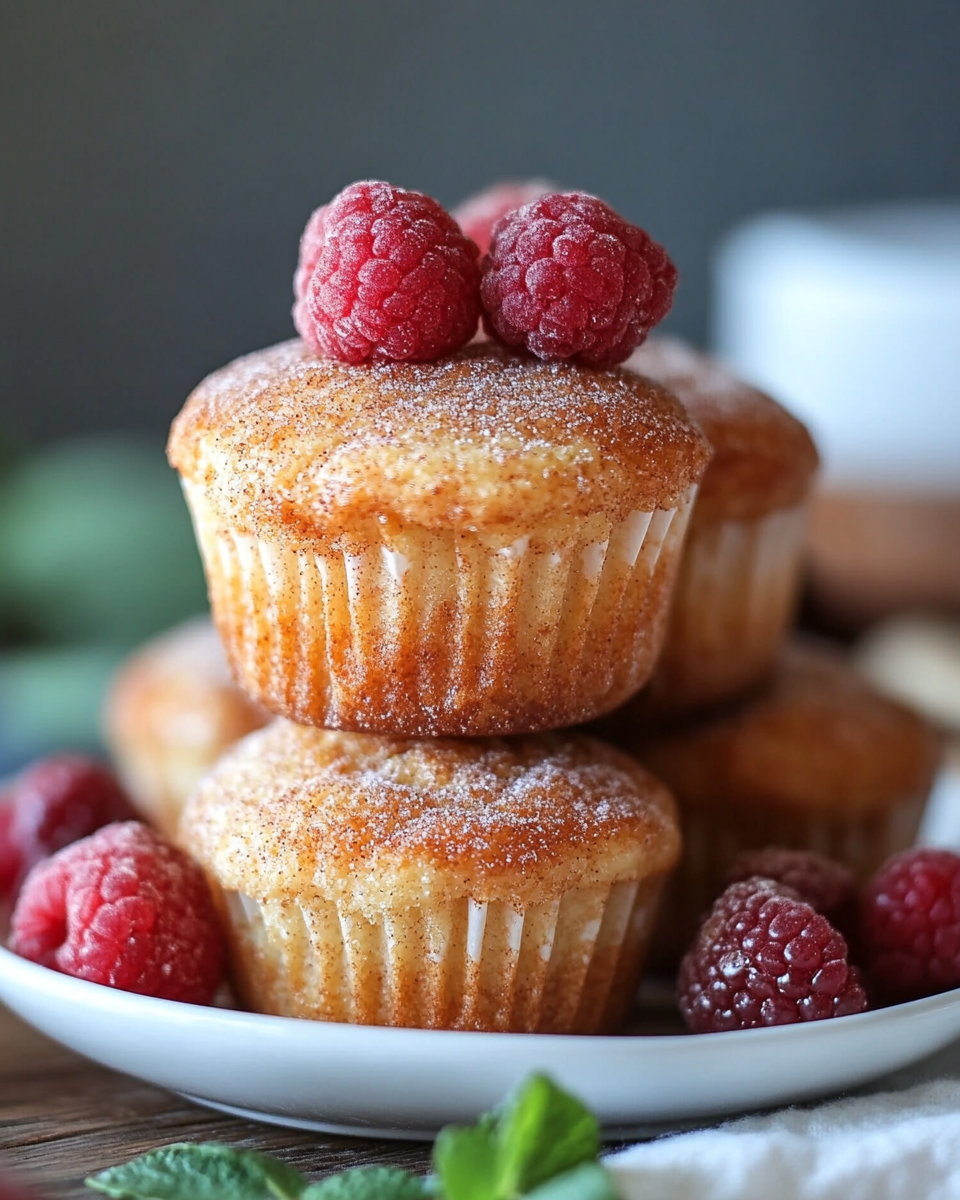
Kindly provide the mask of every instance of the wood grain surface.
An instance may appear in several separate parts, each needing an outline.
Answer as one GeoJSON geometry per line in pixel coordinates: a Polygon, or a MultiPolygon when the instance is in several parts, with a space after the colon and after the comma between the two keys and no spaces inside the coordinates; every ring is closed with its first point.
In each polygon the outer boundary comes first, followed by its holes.
{"type": "Polygon", "coordinates": [[[194,1105],[177,1096],[93,1064],[37,1034],[0,1006],[0,1174],[13,1174],[42,1198],[94,1197],[84,1186],[84,1177],[172,1141],[219,1141],[271,1153],[316,1179],[350,1167],[386,1163],[424,1173],[429,1167],[429,1144],[346,1138],[291,1130],[228,1117],[194,1105]]]}

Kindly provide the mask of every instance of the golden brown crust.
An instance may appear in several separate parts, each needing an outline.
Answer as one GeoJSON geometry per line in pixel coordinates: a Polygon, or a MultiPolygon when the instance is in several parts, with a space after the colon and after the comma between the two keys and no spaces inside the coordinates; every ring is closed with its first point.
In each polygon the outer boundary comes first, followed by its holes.
{"type": "Polygon", "coordinates": [[[822,645],[796,640],[782,651],[774,679],[765,691],[737,708],[668,732],[617,738],[673,789],[682,808],[722,809],[727,806],[813,814],[868,815],[912,803],[929,792],[941,758],[941,741],[934,729],[915,712],[880,695],[855,672],[843,655],[822,645]]]}
{"type": "Polygon", "coordinates": [[[572,889],[641,880],[670,868],[680,853],[673,800],[665,788],[629,757],[592,738],[549,735],[511,740],[453,741],[337,733],[279,721],[235,746],[204,780],[184,809],[178,839],[224,887],[260,900],[303,890],[370,912],[447,897],[526,905],[546,903],[572,889]]]}
{"type": "Polygon", "coordinates": [[[232,682],[220,641],[209,619],[190,620],[145,644],[124,662],[110,686],[103,712],[104,737],[135,803],[166,833],[174,831],[185,798],[199,777],[233,742],[266,724],[270,717],[232,682]]]}
{"type": "Polygon", "coordinates": [[[669,387],[677,395],[705,433],[714,454],[702,481],[692,523],[759,517],[776,509],[794,507],[806,497],[819,461],[816,448],[806,427],[769,396],[733,376],[714,360],[673,338],[651,338],[628,359],[626,366],[669,387]]]}
{"type": "Polygon", "coordinates": [[[347,520],[352,534],[363,534],[365,523],[504,532],[519,525],[605,513],[615,521],[632,512],[672,506],[702,474],[710,451],[671,393],[627,370],[599,371],[517,357],[490,343],[472,344],[453,357],[430,363],[353,366],[312,356],[302,342],[288,342],[243,358],[209,377],[197,388],[174,423],[168,449],[170,460],[186,479],[202,486],[222,517],[238,530],[302,547],[337,536],[347,520]]]}

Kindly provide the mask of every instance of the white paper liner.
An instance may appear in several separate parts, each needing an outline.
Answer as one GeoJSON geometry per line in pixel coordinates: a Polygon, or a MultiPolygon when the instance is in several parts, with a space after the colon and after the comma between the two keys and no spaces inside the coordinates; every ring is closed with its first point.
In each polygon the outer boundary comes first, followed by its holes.
{"type": "Polygon", "coordinates": [[[589,1033],[619,1027],[632,1000],[663,880],[659,875],[640,881],[572,891],[554,902],[518,910],[502,902],[478,903],[466,897],[452,905],[388,911],[371,918],[318,896],[272,898],[259,903],[237,891],[221,894],[231,936],[235,979],[244,1002],[256,1011],[303,1018],[364,1024],[497,1031],[589,1033]]]}
{"type": "Polygon", "coordinates": [[[725,886],[727,875],[739,852],[773,846],[814,851],[849,866],[861,883],[867,880],[889,856],[913,846],[927,801],[927,795],[909,798],[882,810],[864,814],[806,814],[763,805],[720,806],[706,810],[680,805],[683,852],[681,860],[665,888],[663,904],[650,956],[657,965],[675,964],[690,945],[702,918],[725,886]]]}
{"type": "Polygon", "coordinates": [[[791,625],[799,595],[806,510],[804,504],[750,520],[731,520],[702,525],[694,524],[684,548],[662,654],[644,698],[651,711],[675,713],[734,698],[762,680],[771,669],[785,633],[791,625]]]}
{"type": "Polygon", "coordinates": [[[198,486],[184,484],[205,563],[214,616],[240,684],[265,707],[306,724],[420,735],[501,733],[558,728],[610,710],[636,691],[649,677],[664,635],[669,597],[695,492],[692,487],[677,508],[633,513],[617,524],[596,513],[564,537],[537,529],[509,541],[489,535],[412,529],[351,545],[343,539],[327,551],[299,550],[226,529],[198,486]]]}

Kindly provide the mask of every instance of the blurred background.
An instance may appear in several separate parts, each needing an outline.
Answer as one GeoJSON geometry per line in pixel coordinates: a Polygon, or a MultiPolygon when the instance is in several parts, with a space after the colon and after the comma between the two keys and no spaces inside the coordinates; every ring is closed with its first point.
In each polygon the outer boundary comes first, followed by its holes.
{"type": "MultiPolygon", "coordinates": [[[[597,193],[665,244],[681,270],[681,286],[666,328],[704,347],[712,337],[803,409],[802,388],[766,376],[749,327],[725,328],[711,297],[737,303],[737,245],[724,238],[756,214],[918,201],[948,203],[960,197],[960,8],[954,0],[671,1],[491,0],[482,5],[437,0],[255,3],[250,0],[126,0],[4,0],[0,19],[0,773],[47,744],[94,742],[97,698],[120,655],[148,634],[204,607],[203,585],[186,515],[162,453],[164,433],[189,390],[204,374],[239,354],[292,335],[290,286],[300,231],[310,211],[354,178],[379,177],[432,194],[449,206],[494,180],[540,176],[597,193]],[[722,244],[732,265],[715,288],[710,269],[722,244]]],[[[937,484],[937,503],[951,504],[949,457],[959,447],[937,435],[935,416],[931,434],[948,466],[937,484]]],[[[960,606],[950,571],[933,607],[960,606]]]]}

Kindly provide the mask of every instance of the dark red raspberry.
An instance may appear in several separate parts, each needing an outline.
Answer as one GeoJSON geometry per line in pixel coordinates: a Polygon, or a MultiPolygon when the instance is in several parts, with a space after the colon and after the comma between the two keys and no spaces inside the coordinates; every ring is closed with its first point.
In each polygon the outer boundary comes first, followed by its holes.
{"type": "Polygon", "coordinates": [[[0,842],[6,842],[6,850],[0,850],[0,885],[10,873],[6,895],[11,899],[31,866],[112,821],[129,821],[136,817],[129,800],[111,772],[94,758],[78,754],[59,754],[36,762],[19,774],[10,787],[10,808],[0,819],[0,842]]]}
{"type": "Polygon", "coordinates": [[[960,856],[944,849],[918,848],[895,855],[884,864],[865,888],[861,903],[861,925],[867,971],[884,998],[902,1000],[932,994],[960,986],[960,856]]]}
{"type": "Polygon", "coordinates": [[[152,829],[135,821],[109,825],[36,866],[26,878],[13,913],[11,948],[21,956],[79,978],[146,995],[203,1004],[211,1001],[222,977],[225,956],[223,935],[206,881],[198,865],[152,829]]]}
{"type": "Polygon", "coordinates": [[[545,195],[556,191],[555,186],[544,180],[534,179],[525,181],[511,181],[499,183],[471,196],[453,209],[451,214],[457,221],[464,233],[476,243],[482,256],[488,252],[494,225],[504,216],[545,195]]]}
{"type": "Polygon", "coordinates": [[[14,812],[11,795],[4,793],[0,795],[0,904],[6,899],[12,899],[19,879],[23,872],[23,862],[18,848],[14,846],[11,836],[11,829],[14,812]]]}
{"type": "Polygon", "coordinates": [[[581,192],[549,194],[502,218],[495,227],[490,252],[484,260],[481,287],[485,329],[510,346],[525,347],[543,360],[573,359],[590,366],[609,367],[625,360],[670,309],[678,275],[665,250],[638,227],[630,224],[599,199],[581,192]]]}
{"type": "Polygon", "coordinates": [[[0,1176],[0,1200],[37,1200],[37,1194],[29,1190],[20,1180],[5,1174],[0,1176]]]}
{"type": "Polygon", "coordinates": [[[680,1009],[689,1027],[698,1034],[816,1020],[864,1011],[867,999],[855,970],[848,963],[846,942],[826,918],[802,901],[791,889],[772,880],[755,877],[732,885],[717,899],[694,944],[682,961],[678,981],[680,1009]]]}
{"type": "Polygon", "coordinates": [[[852,871],[844,865],[814,852],[771,846],[758,850],[746,850],[738,855],[727,875],[727,884],[759,876],[771,879],[792,888],[801,899],[825,916],[849,938],[847,927],[855,926],[856,914],[857,885],[852,871]]]}
{"type": "Polygon", "coordinates": [[[314,213],[315,229],[305,231],[302,255],[304,271],[315,249],[314,237],[322,241],[312,272],[303,286],[303,300],[294,309],[300,335],[316,352],[349,362],[398,360],[427,361],[460,348],[475,334],[480,313],[478,249],[441,205],[430,197],[374,180],[351,185],[333,199],[321,217],[314,213]]]}
{"type": "Polygon", "coordinates": [[[11,899],[29,869],[36,863],[75,841],[112,822],[133,819],[136,815],[126,795],[111,772],[97,760],[81,754],[60,754],[39,761],[26,769],[14,780],[10,790],[10,809],[4,831],[4,819],[0,817],[0,842],[7,841],[7,850],[0,850],[0,887],[9,871],[12,875],[5,894],[11,899]]]}

